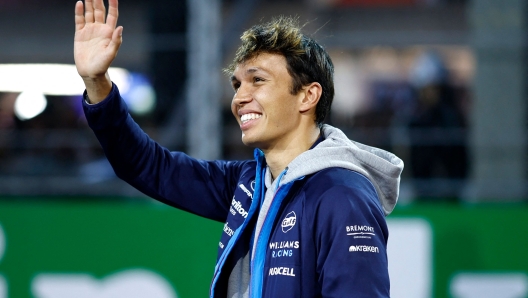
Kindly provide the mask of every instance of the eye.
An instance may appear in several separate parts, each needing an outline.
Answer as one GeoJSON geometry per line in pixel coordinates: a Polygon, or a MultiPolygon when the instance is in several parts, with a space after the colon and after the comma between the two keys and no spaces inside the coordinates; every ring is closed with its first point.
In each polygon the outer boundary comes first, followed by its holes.
{"type": "Polygon", "coordinates": [[[238,82],[234,83],[233,82],[232,86],[235,92],[236,93],[240,87],[240,83],[238,82]]]}
{"type": "Polygon", "coordinates": [[[265,80],[259,77],[254,77],[253,81],[254,79],[254,82],[261,82],[265,80]]]}

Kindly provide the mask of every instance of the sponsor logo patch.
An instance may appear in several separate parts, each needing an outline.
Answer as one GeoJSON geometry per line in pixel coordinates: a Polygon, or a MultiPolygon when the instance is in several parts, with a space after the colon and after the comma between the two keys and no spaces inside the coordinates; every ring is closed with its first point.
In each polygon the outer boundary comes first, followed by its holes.
{"type": "Polygon", "coordinates": [[[233,231],[228,225],[228,222],[226,222],[223,228],[223,230],[227,235],[231,237],[231,235],[232,237],[234,233],[234,229],[233,231]]]}
{"type": "Polygon", "coordinates": [[[353,245],[349,247],[349,252],[364,252],[379,253],[379,248],[375,246],[359,245],[353,245]]]}
{"type": "Polygon", "coordinates": [[[246,195],[252,199],[253,199],[253,194],[248,190],[244,184],[239,184],[239,186],[246,194],[246,195]]]}
{"type": "Polygon", "coordinates": [[[235,200],[235,198],[233,197],[230,209],[230,211],[234,216],[238,212],[242,217],[247,218],[248,214],[246,210],[243,208],[241,202],[235,200]]]}
{"type": "Polygon", "coordinates": [[[282,267],[272,267],[274,268],[270,268],[269,273],[270,276],[276,275],[280,275],[289,276],[295,277],[294,268],[282,267]]]}
{"type": "Polygon", "coordinates": [[[346,226],[346,231],[348,236],[354,236],[354,238],[365,238],[370,239],[373,237],[371,236],[376,236],[375,232],[373,227],[364,225],[354,225],[350,226],[346,226]]]}
{"type": "Polygon", "coordinates": [[[286,215],[281,224],[282,230],[285,234],[286,233],[292,229],[295,226],[296,222],[296,215],[294,211],[292,211],[286,215]]]}

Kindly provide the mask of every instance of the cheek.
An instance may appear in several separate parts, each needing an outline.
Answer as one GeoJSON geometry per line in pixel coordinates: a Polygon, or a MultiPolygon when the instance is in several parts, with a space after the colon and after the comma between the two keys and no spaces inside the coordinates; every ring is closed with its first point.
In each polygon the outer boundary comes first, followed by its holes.
{"type": "MultiPolygon", "coordinates": [[[[279,128],[283,127],[284,128],[291,128],[292,124],[297,122],[296,117],[297,116],[295,112],[295,106],[289,103],[287,104],[283,101],[277,103],[274,108],[269,111],[268,115],[270,119],[272,119],[273,126],[279,128]]],[[[291,98],[287,98],[286,100],[294,100],[291,98]]]]}
{"type": "Polygon", "coordinates": [[[234,105],[234,100],[232,100],[231,105],[231,111],[234,117],[238,120],[238,113],[236,107],[235,103],[234,105]]]}
{"type": "Polygon", "coordinates": [[[279,107],[277,111],[279,113],[283,116],[286,116],[290,118],[294,118],[296,115],[297,110],[298,112],[298,99],[296,96],[292,95],[289,93],[284,93],[282,97],[282,100],[276,105],[279,107]]]}

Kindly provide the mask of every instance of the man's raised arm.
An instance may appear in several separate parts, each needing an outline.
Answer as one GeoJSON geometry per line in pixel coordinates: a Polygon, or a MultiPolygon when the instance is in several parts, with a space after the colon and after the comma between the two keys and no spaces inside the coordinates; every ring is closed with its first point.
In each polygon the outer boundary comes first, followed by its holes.
{"type": "Polygon", "coordinates": [[[115,57],[122,42],[122,26],[116,27],[118,16],[118,0],[109,0],[109,4],[108,15],[106,15],[106,9],[102,0],[85,0],[85,4],[81,1],[77,2],[75,8],[75,25],[74,56],[76,67],[85,84],[90,104],[94,104],[100,102],[105,99],[110,92],[112,87],[112,83],[107,71],[115,57]]]}

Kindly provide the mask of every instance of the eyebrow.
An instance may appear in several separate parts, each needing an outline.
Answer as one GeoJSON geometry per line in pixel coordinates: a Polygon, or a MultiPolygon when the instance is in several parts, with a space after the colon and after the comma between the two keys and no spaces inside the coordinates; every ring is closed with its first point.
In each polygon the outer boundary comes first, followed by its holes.
{"type": "MultiPolygon", "coordinates": [[[[246,74],[250,74],[255,73],[261,71],[267,73],[268,73],[265,69],[257,67],[253,67],[246,70],[246,74]]],[[[231,82],[238,81],[239,81],[237,77],[234,75],[232,75],[231,78],[231,82]]]]}

